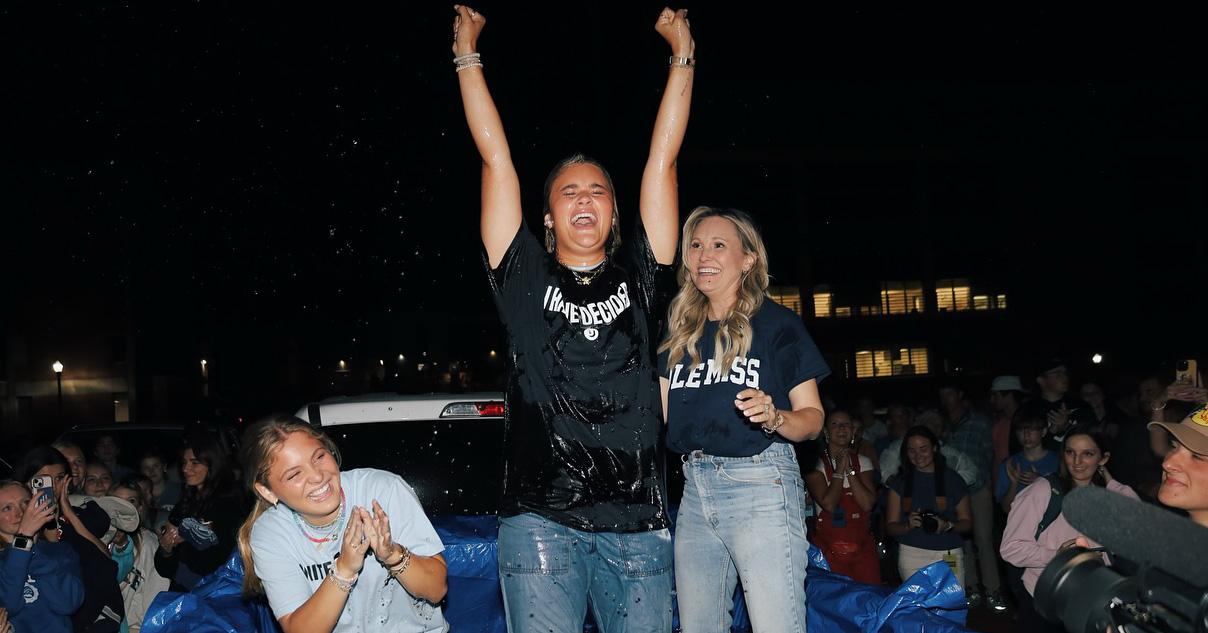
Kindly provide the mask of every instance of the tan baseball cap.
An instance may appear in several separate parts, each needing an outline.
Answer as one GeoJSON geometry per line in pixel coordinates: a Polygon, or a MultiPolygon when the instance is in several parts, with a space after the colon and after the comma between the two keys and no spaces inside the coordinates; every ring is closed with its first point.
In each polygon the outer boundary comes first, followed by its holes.
{"type": "Polygon", "coordinates": [[[1168,431],[1182,444],[1195,454],[1208,455],[1208,406],[1201,406],[1177,424],[1164,422],[1150,422],[1147,428],[1160,427],[1168,431]]]}

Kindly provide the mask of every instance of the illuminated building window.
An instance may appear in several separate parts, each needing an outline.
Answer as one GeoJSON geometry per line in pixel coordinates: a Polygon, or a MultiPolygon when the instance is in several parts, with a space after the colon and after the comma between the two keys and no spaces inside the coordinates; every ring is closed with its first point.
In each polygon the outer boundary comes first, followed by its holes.
{"type": "Polygon", "coordinates": [[[921,281],[908,281],[904,282],[886,281],[881,283],[881,314],[904,314],[912,312],[922,312],[924,308],[923,293],[921,281]]]}
{"type": "MultiPolygon", "coordinates": [[[[768,296],[774,301],[779,304],[794,311],[799,317],[802,313],[802,305],[800,291],[798,287],[768,287],[768,296]]],[[[815,306],[817,306],[817,301],[815,298],[815,306]]]]}
{"type": "Polygon", "coordinates": [[[973,302],[974,310],[991,310],[990,299],[989,295],[975,295],[973,298],[973,302]]]}
{"type": "Polygon", "coordinates": [[[850,307],[836,307],[834,310],[834,317],[849,317],[852,315],[852,311],[850,307]]]}
{"type": "Polygon", "coordinates": [[[827,286],[816,286],[813,293],[814,311],[815,318],[827,318],[832,316],[832,301],[833,295],[827,286]]]}
{"type": "Polygon", "coordinates": [[[914,348],[880,349],[857,350],[855,358],[856,379],[863,379],[902,376],[925,375],[929,373],[927,348],[922,347],[914,348]]]}
{"type": "Polygon", "coordinates": [[[972,309],[970,285],[967,279],[946,279],[937,281],[936,290],[937,310],[942,311],[963,311],[972,309]]]}
{"type": "Polygon", "coordinates": [[[882,308],[879,306],[861,306],[859,309],[859,313],[863,316],[877,316],[882,314],[882,308]]]}
{"type": "Polygon", "coordinates": [[[996,297],[996,309],[1002,310],[1007,308],[1007,294],[998,294],[996,297]]]}

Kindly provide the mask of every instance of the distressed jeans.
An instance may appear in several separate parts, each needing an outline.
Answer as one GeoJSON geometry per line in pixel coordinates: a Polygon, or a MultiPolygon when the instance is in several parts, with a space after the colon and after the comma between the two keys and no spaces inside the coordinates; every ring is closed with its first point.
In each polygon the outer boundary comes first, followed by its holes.
{"type": "Polygon", "coordinates": [[[775,443],[758,455],[743,458],[715,457],[696,451],[684,457],[685,486],[676,524],[675,547],[675,574],[680,621],[683,633],[729,633],[735,585],[741,579],[747,609],[755,633],[798,633],[806,630],[805,584],[808,553],[804,515],[804,483],[791,445],[775,443]]]}
{"type": "Polygon", "coordinates": [[[582,631],[588,607],[601,633],[670,633],[672,621],[671,578],[672,554],[670,533],[667,529],[638,533],[582,532],[530,513],[501,518],[498,542],[500,578],[509,633],[571,633],[582,631]]]}

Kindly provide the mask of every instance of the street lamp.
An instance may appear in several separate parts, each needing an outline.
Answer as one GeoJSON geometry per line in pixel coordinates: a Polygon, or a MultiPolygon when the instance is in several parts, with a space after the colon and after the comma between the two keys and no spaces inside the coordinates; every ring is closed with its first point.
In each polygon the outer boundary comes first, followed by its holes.
{"type": "Polygon", "coordinates": [[[61,418],[62,412],[62,373],[64,369],[64,365],[60,361],[56,360],[52,365],[52,369],[56,376],[57,388],[57,402],[58,412],[61,418]]]}

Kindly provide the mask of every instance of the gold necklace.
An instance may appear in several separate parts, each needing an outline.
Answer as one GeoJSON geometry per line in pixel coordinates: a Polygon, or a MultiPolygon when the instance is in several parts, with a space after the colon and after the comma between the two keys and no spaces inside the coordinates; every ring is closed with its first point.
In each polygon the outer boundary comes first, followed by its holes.
{"type": "Polygon", "coordinates": [[[607,257],[589,272],[581,272],[567,265],[564,265],[571,273],[575,279],[577,284],[583,286],[588,286],[598,277],[602,274],[606,267],[607,257]]]}

